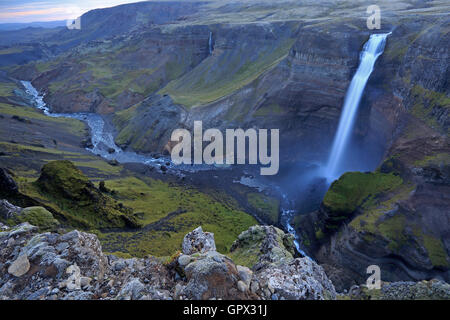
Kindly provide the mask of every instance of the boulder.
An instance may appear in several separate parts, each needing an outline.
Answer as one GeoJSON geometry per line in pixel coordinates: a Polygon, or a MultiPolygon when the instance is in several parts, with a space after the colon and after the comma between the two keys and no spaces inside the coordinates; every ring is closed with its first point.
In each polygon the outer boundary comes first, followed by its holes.
{"type": "Polygon", "coordinates": [[[278,265],[293,260],[295,255],[294,238],[291,234],[287,234],[275,227],[271,226],[264,226],[256,225],[241,233],[233,244],[230,250],[232,259],[237,263],[253,269],[258,270],[269,265],[278,265]]]}
{"type": "Polygon", "coordinates": [[[336,293],[333,285],[324,272],[323,268],[309,258],[297,258],[288,263],[283,264],[276,266],[272,265],[255,274],[251,286],[255,288],[254,291],[263,299],[300,300],[313,300],[336,299],[336,293]]]}
{"type": "Polygon", "coordinates": [[[246,285],[240,280],[239,273],[233,261],[227,257],[214,251],[210,251],[202,254],[193,255],[194,261],[185,267],[185,272],[187,280],[187,284],[181,291],[181,295],[187,299],[202,300],[214,298],[215,299],[255,299],[257,297],[249,291],[246,285]]]}
{"type": "Polygon", "coordinates": [[[6,200],[0,200],[0,219],[7,220],[19,214],[22,210],[22,208],[14,205],[9,202],[6,200]]]}
{"type": "Polygon", "coordinates": [[[214,234],[209,232],[203,232],[203,231],[200,225],[199,227],[189,233],[185,235],[182,245],[182,250],[184,254],[190,255],[197,252],[204,253],[210,251],[216,251],[216,248],[214,238],[214,234]]]}
{"type": "Polygon", "coordinates": [[[10,265],[8,269],[8,273],[13,275],[17,277],[21,277],[22,276],[28,272],[30,268],[30,264],[28,258],[26,254],[22,254],[10,265]]]}
{"type": "Polygon", "coordinates": [[[433,280],[416,282],[409,281],[391,282],[393,283],[385,282],[381,282],[381,289],[370,289],[365,285],[357,286],[353,286],[347,295],[341,295],[341,298],[356,300],[450,300],[450,284],[434,278],[433,280]]]}
{"type": "Polygon", "coordinates": [[[18,191],[18,187],[17,185],[11,176],[6,169],[2,168],[0,168],[0,194],[8,195],[12,195],[17,193],[18,191]]]}

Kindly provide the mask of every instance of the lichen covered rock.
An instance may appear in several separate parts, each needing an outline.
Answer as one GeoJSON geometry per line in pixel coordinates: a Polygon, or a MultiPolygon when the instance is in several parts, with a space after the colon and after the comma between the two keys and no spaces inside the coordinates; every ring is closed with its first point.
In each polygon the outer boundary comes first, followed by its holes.
{"type": "Polygon", "coordinates": [[[276,266],[270,266],[257,273],[252,281],[252,287],[254,287],[256,293],[264,299],[283,300],[313,300],[336,299],[336,294],[335,289],[322,268],[309,258],[297,258],[287,263],[276,266]]]}
{"type": "Polygon", "coordinates": [[[450,284],[444,282],[436,279],[433,280],[416,282],[408,281],[387,283],[389,282],[381,282],[381,289],[369,289],[366,285],[358,286],[353,286],[346,295],[340,295],[339,299],[370,300],[450,300],[450,284]]]}
{"type": "Polygon", "coordinates": [[[230,254],[231,258],[237,263],[257,270],[269,265],[277,265],[288,262],[293,259],[295,255],[294,238],[291,234],[287,234],[275,227],[271,226],[261,226],[257,225],[251,227],[247,230],[241,233],[231,247],[230,254]]]}
{"type": "Polygon", "coordinates": [[[182,249],[184,254],[192,254],[197,252],[204,253],[210,251],[216,251],[215,241],[214,240],[214,234],[209,232],[203,232],[202,227],[200,226],[189,233],[185,235],[182,245],[182,249]]]}
{"type": "Polygon", "coordinates": [[[241,279],[237,267],[232,260],[225,256],[214,251],[210,251],[203,254],[194,255],[191,263],[186,266],[185,271],[187,283],[180,292],[178,298],[189,299],[202,300],[214,298],[217,299],[245,299],[256,298],[256,296],[250,292],[246,286],[240,285],[241,279]]]}

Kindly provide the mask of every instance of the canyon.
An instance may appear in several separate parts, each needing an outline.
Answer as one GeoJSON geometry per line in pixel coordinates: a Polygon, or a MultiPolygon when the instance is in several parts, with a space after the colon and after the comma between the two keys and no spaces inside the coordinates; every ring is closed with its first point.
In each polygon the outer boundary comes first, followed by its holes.
{"type": "MultiPolygon", "coordinates": [[[[59,134],[58,144],[73,154],[60,155],[53,151],[52,160],[67,159],[79,163],[79,157],[93,157],[77,144],[83,139],[86,147],[108,160],[112,168],[128,169],[140,179],[161,179],[176,184],[183,178],[203,192],[214,185],[214,176],[223,181],[225,193],[233,199],[216,210],[216,205],[207,206],[224,220],[231,233],[217,240],[221,253],[229,252],[236,237],[257,221],[295,231],[297,248],[320,265],[339,293],[365,281],[367,265],[380,265],[383,282],[432,280],[450,281],[449,149],[449,80],[450,6],[444,1],[380,1],[382,21],[380,30],[368,30],[366,26],[367,1],[305,1],[300,4],[289,1],[271,2],[262,0],[257,2],[214,1],[200,2],[143,2],[88,12],[81,17],[81,30],[39,30],[15,43],[12,39],[19,31],[0,32],[0,43],[11,51],[1,55],[1,87],[14,88],[0,97],[5,117],[31,101],[19,80],[28,81],[42,96],[43,102],[55,114],[96,114],[113,141],[90,144],[89,133],[68,133],[49,120],[41,119],[34,113],[19,116],[44,125],[59,134]],[[175,145],[171,140],[171,133],[178,128],[193,130],[195,121],[202,121],[204,129],[280,129],[280,173],[272,178],[258,178],[253,169],[216,168],[210,173],[197,172],[195,167],[177,169],[168,159],[175,145]],[[328,163],[348,89],[360,63],[364,45],[374,33],[388,35],[383,54],[378,57],[363,91],[345,154],[345,169],[330,180],[320,172],[328,163]],[[234,189],[232,181],[244,179],[266,189],[251,192],[234,189]],[[229,209],[244,222],[234,229],[226,213],[229,209]],[[156,169],[149,173],[147,167],[132,164],[151,160],[156,169]],[[39,53],[28,54],[30,47],[39,48],[39,53]]],[[[5,130],[0,131],[1,140],[8,144],[7,154],[0,156],[1,166],[11,171],[22,188],[18,197],[4,192],[0,195],[17,205],[43,205],[59,218],[70,219],[72,226],[99,229],[103,222],[82,219],[73,212],[66,212],[63,205],[49,205],[50,197],[38,195],[32,180],[39,178],[49,157],[11,146],[11,140],[30,146],[38,143],[17,133],[27,129],[26,122],[14,120],[11,129],[18,134],[11,138],[5,130]],[[27,155],[38,158],[26,169],[13,154],[27,155]]],[[[179,208],[171,207],[169,215],[159,220],[145,219],[146,227],[158,231],[157,239],[164,239],[166,231],[173,236],[170,250],[175,250],[182,238],[199,220],[187,226],[166,223],[183,215],[184,201],[179,208]]],[[[137,239],[120,232],[112,231],[98,237],[108,251],[144,255],[145,249],[130,249],[137,239]],[[121,239],[128,242],[127,250],[117,244],[121,239]]],[[[105,179],[107,188],[120,190],[127,187],[109,179],[102,163],[103,176],[86,167],[82,171],[96,184],[105,179]]],[[[111,206],[113,215],[125,215],[128,226],[139,228],[139,209],[132,215],[125,209],[111,206]]],[[[151,181],[151,189],[143,188],[135,199],[160,192],[151,181]]],[[[109,191],[97,193],[108,205],[117,196],[109,191]]],[[[45,150],[53,148],[51,139],[37,136],[45,150]]],[[[79,126],[78,120],[87,121],[82,115],[73,119],[53,119],[79,126]]],[[[107,227],[124,227],[123,223],[108,219],[107,227]]],[[[199,203],[212,203],[200,195],[199,203]]],[[[138,230],[140,242],[146,232],[138,230]]],[[[107,169],[118,177],[117,169],[107,169]]],[[[97,194],[89,185],[90,193],[97,194]]]]}

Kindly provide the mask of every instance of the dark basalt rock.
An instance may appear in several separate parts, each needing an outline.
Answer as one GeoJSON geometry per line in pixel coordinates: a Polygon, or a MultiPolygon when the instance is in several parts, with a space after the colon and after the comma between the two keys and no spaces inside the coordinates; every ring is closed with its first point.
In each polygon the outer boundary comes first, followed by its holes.
{"type": "Polygon", "coordinates": [[[1,168],[0,169],[0,194],[4,196],[17,194],[16,193],[18,192],[18,187],[16,183],[9,173],[8,173],[7,169],[1,168]]]}

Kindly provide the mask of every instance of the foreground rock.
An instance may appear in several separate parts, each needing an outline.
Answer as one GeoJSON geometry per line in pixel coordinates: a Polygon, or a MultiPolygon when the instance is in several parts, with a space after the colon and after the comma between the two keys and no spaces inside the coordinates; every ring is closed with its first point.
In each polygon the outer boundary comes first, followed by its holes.
{"type": "Polygon", "coordinates": [[[274,266],[292,261],[295,255],[294,238],[291,234],[287,234],[275,227],[271,226],[263,226],[257,225],[249,228],[248,230],[241,233],[231,247],[231,256],[233,260],[246,266],[253,269],[258,270],[267,266],[274,266]]]}
{"type": "MultiPolygon", "coordinates": [[[[334,287],[323,272],[322,268],[307,258],[287,259],[282,254],[280,259],[272,257],[271,263],[253,270],[244,266],[236,265],[232,259],[216,251],[213,235],[207,234],[208,250],[191,254],[180,254],[165,262],[155,257],[124,259],[103,253],[97,236],[75,230],[62,235],[49,232],[39,234],[39,229],[25,222],[0,233],[0,299],[100,299],[104,300],[113,299],[303,299],[335,299],[334,287]]],[[[205,238],[205,234],[200,227],[186,237],[193,243],[201,243],[205,238]]],[[[266,230],[266,227],[257,227],[251,230],[266,230]]],[[[272,241],[261,237],[264,244],[272,241]]],[[[286,236],[281,231],[280,236],[286,236]]]]}
{"type": "Polygon", "coordinates": [[[313,300],[336,299],[336,293],[333,285],[326,275],[322,267],[318,265],[309,258],[296,258],[295,260],[278,266],[272,266],[264,269],[256,275],[255,279],[252,283],[252,287],[256,293],[264,299],[280,300],[313,300]]]}
{"type": "Polygon", "coordinates": [[[56,229],[59,225],[59,222],[53,216],[49,211],[42,207],[38,206],[23,208],[14,205],[10,203],[6,200],[0,200],[0,222],[12,224],[18,224],[22,222],[28,222],[36,226],[42,231],[47,231],[56,229]]]}
{"type": "Polygon", "coordinates": [[[201,226],[186,235],[183,240],[182,249],[184,254],[192,254],[198,252],[203,253],[209,251],[215,251],[216,249],[214,238],[214,234],[207,232],[203,232],[201,226]]]}
{"type": "Polygon", "coordinates": [[[370,290],[365,286],[353,286],[347,295],[342,295],[338,298],[343,299],[366,300],[450,300],[450,284],[437,280],[430,280],[432,281],[410,282],[406,282],[382,283],[380,289],[374,289],[370,290]]]}
{"type": "Polygon", "coordinates": [[[97,236],[75,230],[62,235],[54,233],[38,233],[37,228],[28,223],[24,223],[0,233],[0,299],[109,299],[171,299],[174,286],[173,277],[170,270],[155,258],[139,259],[122,259],[112,256],[103,255],[97,236]]]}

